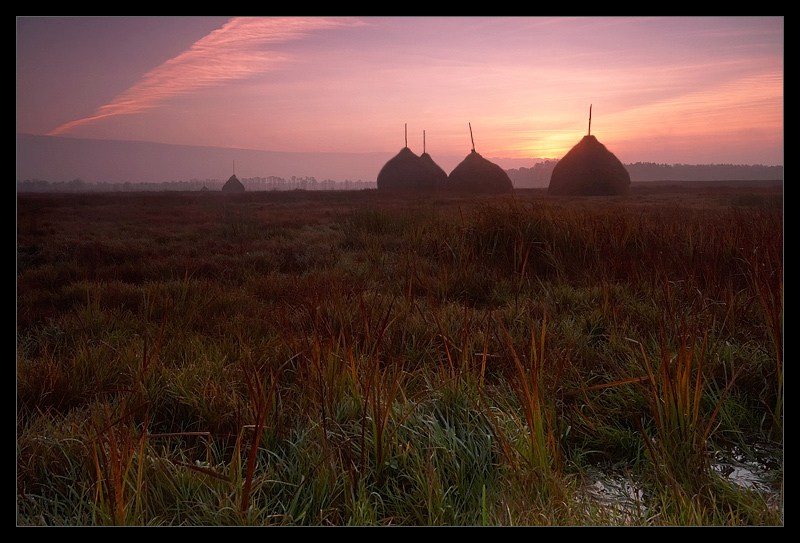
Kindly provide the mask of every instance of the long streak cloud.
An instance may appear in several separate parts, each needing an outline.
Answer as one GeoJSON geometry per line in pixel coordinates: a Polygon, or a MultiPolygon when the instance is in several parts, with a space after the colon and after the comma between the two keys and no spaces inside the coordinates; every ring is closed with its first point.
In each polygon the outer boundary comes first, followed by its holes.
{"type": "Polygon", "coordinates": [[[313,31],[331,28],[347,24],[356,24],[353,20],[333,18],[256,18],[244,17],[231,19],[224,25],[193,44],[189,49],[147,73],[139,82],[118,96],[110,103],[101,107],[91,116],[66,123],[51,131],[48,135],[57,135],[67,133],[82,125],[113,116],[134,114],[159,105],[172,97],[185,94],[232,80],[243,79],[261,73],[289,59],[285,56],[263,49],[264,45],[279,43],[300,38],[313,31]]]}

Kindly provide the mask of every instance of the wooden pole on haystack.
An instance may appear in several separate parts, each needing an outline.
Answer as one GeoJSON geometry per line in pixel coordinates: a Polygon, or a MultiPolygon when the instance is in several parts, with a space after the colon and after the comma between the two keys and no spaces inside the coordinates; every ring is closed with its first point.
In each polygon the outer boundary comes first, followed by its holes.
{"type": "Polygon", "coordinates": [[[423,132],[423,155],[426,151],[425,132],[425,130],[424,129],[423,132]]]}
{"type": "Polygon", "coordinates": [[[471,127],[471,123],[467,123],[469,124],[471,140],[472,144],[472,152],[475,152],[475,148],[473,135],[471,127]]]}
{"type": "Polygon", "coordinates": [[[589,120],[588,135],[591,135],[591,119],[592,105],[590,104],[589,116],[589,120]]]}
{"type": "Polygon", "coordinates": [[[405,147],[408,147],[407,140],[407,123],[403,126],[405,126],[405,147]]]}

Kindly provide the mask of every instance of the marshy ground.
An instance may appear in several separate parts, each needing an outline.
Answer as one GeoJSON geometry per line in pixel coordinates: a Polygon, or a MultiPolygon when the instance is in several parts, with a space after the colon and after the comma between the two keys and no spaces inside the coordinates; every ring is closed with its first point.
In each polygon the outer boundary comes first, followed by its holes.
{"type": "Polygon", "coordinates": [[[783,186],[633,186],[627,197],[553,198],[536,189],[487,198],[464,195],[386,195],[376,191],[207,193],[17,194],[16,466],[17,525],[783,525],[783,186]]]}

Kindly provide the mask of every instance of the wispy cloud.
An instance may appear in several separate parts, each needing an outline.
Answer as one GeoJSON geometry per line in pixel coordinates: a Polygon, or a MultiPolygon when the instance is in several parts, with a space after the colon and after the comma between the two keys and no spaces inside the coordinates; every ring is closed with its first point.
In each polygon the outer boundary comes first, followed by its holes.
{"type": "Polygon", "coordinates": [[[286,56],[266,49],[264,45],[280,43],[300,38],[313,31],[358,23],[351,19],[310,17],[306,18],[256,18],[245,17],[232,19],[224,25],[193,44],[188,50],[162,64],[143,76],[139,82],[96,111],[94,115],[67,123],[51,131],[49,135],[67,134],[80,126],[113,116],[134,114],[160,105],[170,98],[234,80],[247,78],[266,71],[290,59],[286,56]]]}

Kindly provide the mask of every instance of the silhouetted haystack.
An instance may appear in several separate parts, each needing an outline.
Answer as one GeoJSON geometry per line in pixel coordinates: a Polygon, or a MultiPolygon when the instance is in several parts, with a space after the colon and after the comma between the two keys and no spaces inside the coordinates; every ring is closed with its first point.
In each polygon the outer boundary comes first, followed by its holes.
{"type": "Polygon", "coordinates": [[[615,195],[624,194],[630,187],[630,175],[620,160],[592,135],[587,135],[577,144],[557,163],[552,172],[548,190],[548,194],[555,195],[615,195]]]}
{"type": "Polygon", "coordinates": [[[430,154],[427,153],[425,149],[425,133],[423,130],[423,153],[420,157],[421,162],[430,169],[431,169],[435,178],[435,186],[439,188],[443,187],[447,180],[447,174],[433,159],[430,154]]]}
{"type": "Polygon", "coordinates": [[[234,173],[227,181],[223,186],[221,190],[224,192],[245,192],[245,187],[238,179],[234,173]]]}
{"type": "Polygon", "coordinates": [[[378,189],[386,191],[427,191],[436,189],[437,179],[435,171],[408,148],[407,141],[407,128],[406,126],[405,141],[405,147],[394,157],[385,164],[380,171],[376,180],[378,189]]]}
{"type": "Polygon", "coordinates": [[[431,155],[427,153],[423,153],[420,157],[420,159],[424,166],[430,169],[435,179],[436,186],[440,186],[446,182],[448,176],[446,172],[432,159],[431,155]]]}
{"type": "Polygon", "coordinates": [[[447,190],[461,192],[488,193],[504,193],[513,191],[513,185],[507,173],[498,165],[484,158],[473,149],[470,154],[448,175],[447,184],[447,190]]]}
{"type": "Polygon", "coordinates": [[[383,166],[377,177],[377,189],[382,190],[395,191],[418,190],[435,190],[437,180],[435,172],[406,146],[383,166]]]}
{"type": "Polygon", "coordinates": [[[513,184],[508,175],[500,166],[489,161],[476,152],[470,122],[469,126],[472,143],[471,153],[449,174],[446,185],[447,190],[458,192],[489,193],[504,193],[513,191],[513,184]]]}
{"type": "Polygon", "coordinates": [[[587,135],[565,155],[562,159],[558,161],[551,174],[551,178],[547,194],[558,195],[615,195],[624,194],[630,187],[630,177],[629,173],[619,159],[612,153],[591,134],[592,106],[590,104],[587,135]]]}

